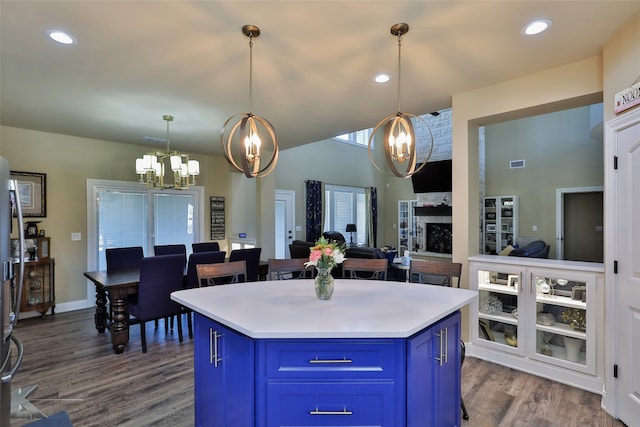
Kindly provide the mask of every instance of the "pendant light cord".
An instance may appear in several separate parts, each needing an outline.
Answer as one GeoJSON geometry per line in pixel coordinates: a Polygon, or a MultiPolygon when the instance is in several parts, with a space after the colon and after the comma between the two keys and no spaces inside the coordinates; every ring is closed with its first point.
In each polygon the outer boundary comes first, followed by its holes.
{"type": "Polygon", "coordinates": [[[252,95],[252,59],[253,39],[253,35],[249,35],[250,58],[249,65],[250,69],[249,74],[249,116],[253,115],[252,114],[252,100],[253,102],[252,95]]]}
{"type": "Polygon", "coordinates": [[[397,108],[399,114],[401,111],[401,77],[401,46],[402,36],[398,35],[398,74],[397,95],[397,108]]]}

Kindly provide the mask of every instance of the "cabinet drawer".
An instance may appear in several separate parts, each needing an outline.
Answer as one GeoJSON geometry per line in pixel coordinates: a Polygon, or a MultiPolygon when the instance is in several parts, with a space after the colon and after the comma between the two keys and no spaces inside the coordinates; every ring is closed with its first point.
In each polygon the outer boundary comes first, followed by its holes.
{"type": "Polygon", "coordinates": [[[404,357],[404,346],[401,340],[312,340],[291,342],[283,341],[275,341],[263,342],[258,350],[264,352],[260,358],[264,363],[263,367],[266,377],[270,379],[347,379],[351,378],[364,379],[396,379],[402,368],[400,363],[404,357]]]}
{"type": "Polygon", "coordinates": [[[324,383],[314,384],[276,383],[268,385],[267,418],[266,426],[387,426],[391,427],[405,425],[404,418],[404,409],[400,410],[401,406],[396,407],[394,403],[394,383],[348,383],[334,384],[324,383]]]}

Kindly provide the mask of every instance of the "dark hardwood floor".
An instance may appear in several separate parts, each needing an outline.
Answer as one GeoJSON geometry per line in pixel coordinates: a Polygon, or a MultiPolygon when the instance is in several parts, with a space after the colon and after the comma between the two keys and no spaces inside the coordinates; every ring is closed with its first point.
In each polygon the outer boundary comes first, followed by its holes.
{"type": "MultiPolygon", "coordinates": [[[[28,399],[46,415],[66,410],[75,427],[94,426],[165,426],[169,427],[192,426],[194,417],[193,396],[193,342],[189,340],[184,321],[185,341],[179,344],[176,330],[165,332],[162,321],[156,331],[151,321],[147,326],[147,354],[141,352],[139,325],[131,327],[130,342],[123,354],[117,355],[112,352],[109,334],[98,334],[93,325],[93,310],[82,310],[45,317],[20,320],[15,333],[24,342],[25,356],[22,366],[13,383],[14,388],[37,384],[38,388],[28,399]]],[[[471,419],[463,422],[463,427],[524,426],[546,427],[557,426],[624,426],[600,409],[600,396],[467,356],[464,363],[462,387],[464,400],[471,419]]],[[[17,427],[29,423],[28,419],[12,418],[10,427],[17,427]]]]}

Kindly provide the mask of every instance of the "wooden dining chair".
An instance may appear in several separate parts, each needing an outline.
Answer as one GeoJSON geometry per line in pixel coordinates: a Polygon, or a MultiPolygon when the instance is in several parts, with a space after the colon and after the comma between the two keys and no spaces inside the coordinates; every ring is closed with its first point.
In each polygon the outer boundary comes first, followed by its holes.
{"type": "Polygon", "coordinates": [[[289,259],[268,259],[268,276],[269,280],[283,280],[303,278],[311,278],[313,273],[312,268],[308,268],[303,264],[308,260],[301,258],[293,258],[289,259]]]}
{"type": "MultiPolygon", "coordinates": [[[[433,261],[411,260],[409,274],[410,272],[410,282],[452,287],[454,279],[456,282],[456,287],[459,289],[462,270],[462,264],[460,263],[433,261]]],[[[461,351],[461,368],[465,358],[465,343],[460,339],[461,351]]],[[[464,420],[468,420],[469,416],[461,396],[461,407],[464,420]]]]}
{"type": "Polygon", "coordinates": [[[353,279],[378,280],[386,280],[386,276],[388,261],[386,258],[380,258],[376,259],[372,258],[346,258],[342,265],[344,278],[353,279]]]}
{"type": "Polygon", "coordinates": [[[456,280],[456,287],[460,288],[460,280],[462,269],[462,264],[458,263],[420,260],[411,260],[409,273],[411,282],[427,284],[440,285],[451,287],[456,280]]]}
{"type": "Polygon", "coordinates": [[[236,249],[231,251],[229,257],[229,261],[232,262],[242,260],[246,260],[246,272],[245,281],[249,282],[258,281],[259,265],[260,261],[261,249],[259,246],[258,248],[254,248],[236,249]]]}
{"type": "Polygon", "coordinates": [[[235,261],[223,263],[203,264],[196,265],[197,278],[199,286],[210,286],[224,284],[245,282],[247,273],[246,268],[246,261],[242,260],[238,261],[235,261]]]}

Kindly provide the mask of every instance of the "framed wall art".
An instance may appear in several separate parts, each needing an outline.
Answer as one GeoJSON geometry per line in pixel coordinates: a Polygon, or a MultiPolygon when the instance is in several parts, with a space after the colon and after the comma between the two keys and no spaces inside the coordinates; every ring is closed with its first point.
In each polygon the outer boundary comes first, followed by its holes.
{"type": "Polygon", "coordinates": [[[46,174],[42,173],[38,173],[15,171],[10,171],[10,178],[16,180],[20,197],[20,201],[22,209],[23,217],[46,217],[46,174]]]}

